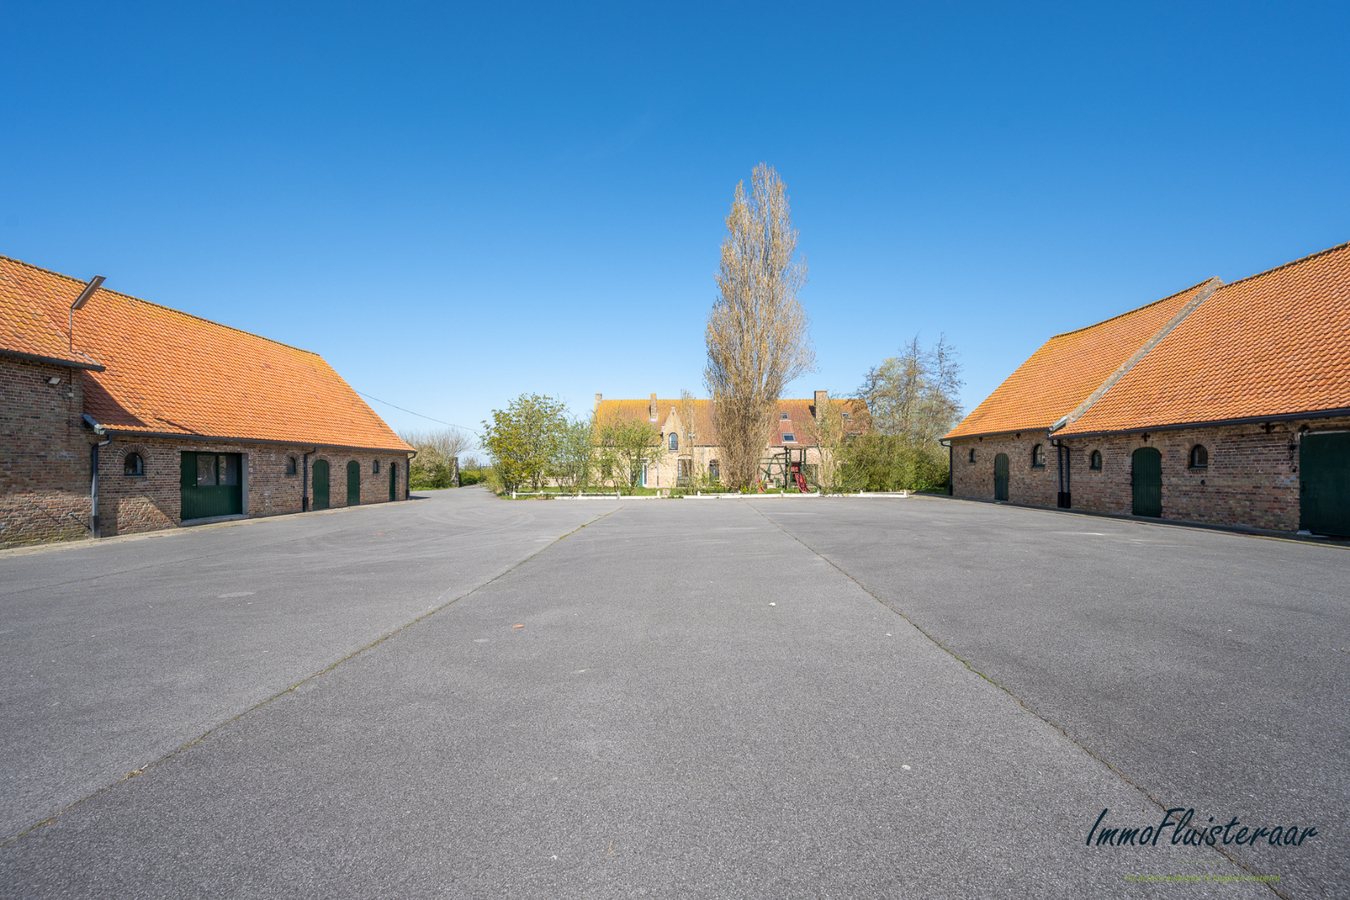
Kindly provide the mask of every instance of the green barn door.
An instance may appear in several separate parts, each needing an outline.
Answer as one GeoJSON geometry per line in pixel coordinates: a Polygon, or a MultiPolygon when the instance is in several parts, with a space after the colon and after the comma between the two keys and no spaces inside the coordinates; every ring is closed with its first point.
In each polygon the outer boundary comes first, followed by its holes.
{"type": "Polygon", "coordinates": [[[328,509],[330,504],[329,495],[329,463],[324,460],[315,460],[313,467],[313,510],[328,509]]]}
{"type": "Polygon", "coordinates": [[[1138,516],[1161,517],[1162,505],[1161,454],[1157,449],[1149,447],[1136,449],[1132,455],[1132,472],[1133,514],[1138,516]]]}
{"type": "Polygon", "coordinates": [[[994,473],[995,499],[999,501],[1009,501],[1009,461],[1007,455],[1001,453],[996,455],[994,462],[994,473]]]}
{"type": "Polygon", "coordinates": [[[360,467],[358,462],[350,460],[347,466],[347,505],[352,506],[359,505],[360,501],[360,467]]]}
{"type": "Polygon", "coordinates": [[[397,463],[391,463],[389,467],[389,500],[394,502],[397,498],[397,463]]]}
{"type": "Polygon", "coordinates": [[[1328,434],[1305,434],[1300,441],[1300,529],[1319,534],[1350,536],[1350,433],[1332,433],[1328,434]]]}
{"type": "Polygon", "coordinates": [[[238,454],[215,454],[182,452],[180,458],[181,520],[189,520],[242,514],[242,481],[241,474],[242,456],[238,454]]]}

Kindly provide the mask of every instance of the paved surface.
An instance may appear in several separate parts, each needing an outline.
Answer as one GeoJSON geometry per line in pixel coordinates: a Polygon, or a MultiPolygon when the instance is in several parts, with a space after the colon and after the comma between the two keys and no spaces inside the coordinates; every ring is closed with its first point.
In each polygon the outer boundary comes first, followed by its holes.
{"type": "Polygon", "coordinates": [[[28,897],[411,896],[614,897],[1346,896],[1347,814],[1350,553],[1333,548],[935,499],[508,503],[465,489],[422,501],[211,528],[0,559],[0,740],[6,772],[0,802],[0,895],[28,897]],[[1157,825],[1166,807],[1193,807],[1203,821],[1318,827],[1301,847],[1087,847],[1084,840],[1104,807],[1112,827],[1157,825]],[[1233,877],[1278,874],[1280,882],[1133,882],[1130,875],[1233,877]]]}

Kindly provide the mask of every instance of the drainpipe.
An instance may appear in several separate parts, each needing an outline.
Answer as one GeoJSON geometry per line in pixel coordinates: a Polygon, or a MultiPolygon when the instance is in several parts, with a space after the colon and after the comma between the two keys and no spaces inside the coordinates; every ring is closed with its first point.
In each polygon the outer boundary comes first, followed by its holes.
{"type": "MultiPolygon", "coordinates": [[[[410,499],[411,465],[414,458],[418,455],[418,451],[415,450],[409,454],[405,463],[405,500],[410,499]]],[[[458,480],[458,461],[456,457],[456,477],[458,480]]]]}
{"type": "Polygon", "coordinates": [[[114,436],[107,434],[106,428],[98,423],[87,414],[83,414],[83,418],[99,436],[106,436],[105,440],[91,445],[90,450],[91,479],[90,488],[91,505],[90,532],[92,537],[100,537],[99,504],[98,488],[99,484],[99,449],[110,444],[114,436]]]}
{"type": "Polygon", "coordinates": [[[953,446],[950,441],[943,439],[939,439],[939,444],[946,446],[949,452],[948,496],[954,496],[954,455],[953,446]]]}
{"type": "MultiPolygon", "coordinates": [[[[1071,509],[1070,467],[1071,461],[1068,453],[1069,447],[1059,440],[1050,436],[1050,443],[1057,449],[1057,459],[1059,475],[1059,490],[1057,500],[1057,508],[1071,509]]],[[[1069,416],[1062,417],[1049,428],[1048,436],[1068,425],[1069,416]]]]}
{"type": "Polygon", "coordinates": [[[308,511],[309,507],[308,474],[309,472],[308,462],[309,456],[317,452],[317,446],[316,448],[303,454],[302,493],[302,512],[308,511]]]}

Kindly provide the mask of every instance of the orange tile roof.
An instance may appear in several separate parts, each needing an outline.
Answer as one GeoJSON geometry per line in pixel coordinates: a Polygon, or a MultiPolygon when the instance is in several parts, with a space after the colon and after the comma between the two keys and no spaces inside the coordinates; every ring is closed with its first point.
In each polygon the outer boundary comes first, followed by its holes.
{"type": "MultiPolygon", "coordinates": [[[[411,450],[319,355],[110,290],[100,288],[75,315],[73,346],[104,365],[105,371],[89,373],[85,380],[85,413],[112,430],[137,433],[194,436],[396,451],[411,450]]],[[[0,256],[0,305],[13,295],[12,306],[26,305],[64,323],[65,311],[84,283],[0,256]]],[[[32,342],[42,339],[36,324],[24,332],[32,342]]]]}
{"type": "Polygon", "coordinates": [[[1350,247],[1347,243],[1224,286],[1211,296],[1095,404],[1060,434],[1087,434],[1239,419],[1252,419],[1350,408],[1350,247]]]}
{"type": "Polygon", "coordinates": [[[1091,326],[1053,336],[954,428],[945,438],[956,438],[1048,428],[1076,409],[1190,303],[1217,285],[1215,278],[1168,297],[1091,326]]]}
{"type": "MultiPolygon", "coordinates": [[[[15,262],[0,256],[0,354],[22,358],[49,360],[83,368],[100,368],[96,362],[71,347],[67,335],[68,321],[63,315],[54,319],[48,312],[47,304],[36,303],[26,288],[27,267],[15,268],[6,264],[15,262]]],[[[61,295],[67,311],[84,287],[80,282],[73,282],[61,295]]]]}
{"type": "MultiPolygon", "coordinates": [[[[814,399],[782,399],[777,402],[777,412],[766,436],[766,446],[785,446],[782,435],[790,432],[796,438],[789,446],[806,445],[809,441],[806,425],[814,420],[814,399]],[[781,420],[781,413],[789,413],[789,420],[781,420]]],[[[602,400],[596,411],[597,422],[603,422],[616,414],[624,419],[650,421],[649,400],[624,399],[602,400]]],[[[693,430],[696,444],[702,446],[719,446],[719,441],[713,417],[713,402],[708,399],[695,399],[694,404],[695,421],[693,430]]],[[[678,413],[681,401],[657,398],[657,425],[664,425],[674,409],[678,413]]],[[[832,400],[832,404],[845,404],[851,409],[861,402],[856,400],[832,400]]]]}

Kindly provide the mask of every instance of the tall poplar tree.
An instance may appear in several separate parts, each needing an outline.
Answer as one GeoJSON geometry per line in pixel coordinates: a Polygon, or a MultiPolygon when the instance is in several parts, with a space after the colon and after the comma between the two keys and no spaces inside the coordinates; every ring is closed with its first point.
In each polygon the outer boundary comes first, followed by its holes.
{"type": "Polygon", "coordinates": [[[796,258],[797,231],[792,228],[788,198],[783,183],[773,168],[761,163],[752,174],[750,194],[739,182],[727,221],[727,234],[722,244],[718,280],[719,294],[704,329],[707,348],[705,382],[714,402],[714,414],[722,456],[723,479],[734,489],[756,484],[759,474],[758,463],[767,446],[777,402],[787,384],[814,368],[814,352],[809,335],[809,320],[796,294],[807,281],[806,260],[796,258]]]}

